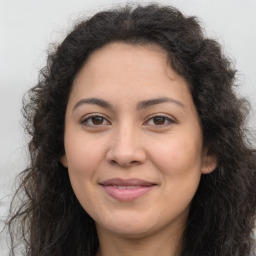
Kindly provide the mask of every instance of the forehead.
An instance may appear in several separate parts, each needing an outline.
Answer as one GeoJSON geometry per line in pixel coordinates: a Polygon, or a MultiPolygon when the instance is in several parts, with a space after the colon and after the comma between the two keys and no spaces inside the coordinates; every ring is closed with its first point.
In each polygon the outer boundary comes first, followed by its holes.
{"type": "Polygon", "coordinates": [[[101,98],[104,96],[107,100],[120,99],[124,101],[133,100],[143,100],[149,98],[163,97],[165,96],[174,97],[178,100],[187,101],[190,105],[191,95],[186,82],[183,78],[173,70],[169,63],[167,53],[160,46],[153,44],[148,44],[144,45],[138,44],[129,44],[121,42],[116,42],[107,45],[97,50],[91,54],[78,74],[74,82],[70,98],[76,98],[77,101],[79,97],[97,97],[101,98]]]}
{"type": "Polygon", "coordinates": [[[124,80],[128,81],[137,80],[135,81],[152,80],[159,79],[159,77],[171,80],[181,80],[185,83],[184,79],[173,70],[170,65],[168,56],[165,50],[164,50],[159,46],[155,44],[130,44],[122,42],[113,42],[97,50],[90,55],[76,77],[74,82],[74,86],[84,80],[84,82],[89,79],[94,81],[95,79],[99,80],[101,79],[107,81],[107,79],[124,80]],[[155,72],[148,72],[153,71],[155,72]]]}
{"type": "Polygon", "coordinates": [[[166,51],[159,46],[155,44],[131,44],[123,42],[115,42],[108,44],[95,51],[90,55],[85,64],[87,68],[107,68],[111,66],[115,66],[115,72],[122,68],[124,64],[126,69],[131,68],[136,68],[145,69],[152,66],[165,69],[168,65],[168,56],[166,51]]]}
{"type": "Polygon", "coordinates": [[[167,53],[160,45],[153,43],[132,43],[119,41],[115,41],[107,44],[91,53],[87,61],[87,62],[92,58],[96,56],[98,57],[104,53],[108,58],[108,54],[112,55],[114,53],[117,55],[127,52],[133,53],[136,52],[136,54],[142,55],[145,53],[149,52],[154,53],[158,55],[161,55],[167,59],[167,53]]]}

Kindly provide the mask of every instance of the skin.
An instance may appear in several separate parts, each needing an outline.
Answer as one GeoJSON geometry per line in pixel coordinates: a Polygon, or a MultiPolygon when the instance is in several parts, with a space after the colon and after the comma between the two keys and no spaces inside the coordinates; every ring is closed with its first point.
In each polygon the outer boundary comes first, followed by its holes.
{"type": "Polygon", "coordinates": [[[75,79],[66,110],[65,133],[65,154],[61,160],[62,164],[67,167],[73,189],[81,205],[95,221],[100,243],[100,247],[97,255],[105,256],[110,255],[178,255],[179,241],[185,227],[191,201],[198,187],[201,175],[211,173],[216,168],[216,161],[203,147],[203,141],[200,121],[187,84],[169,65],[167,55],[164,50],[155,45],[132,45],[120,42],[114,42],[92,53],[75,79]],[[137,178],[156,184],[152,190],[140,197],[129,201],[121,201],[109,196],[100,184],[102,181],[117,177],[122,179],[137,178]],[[81,99],[96,98],[106,101],[111,107],[101,106],[92,102],[86,102],[81,99]],[[169,101],[158,103],[144,104],[140,102],[168,97],[169,101]],[[91,118],[91,114],[101,116],[97,118],[91,118]]]}

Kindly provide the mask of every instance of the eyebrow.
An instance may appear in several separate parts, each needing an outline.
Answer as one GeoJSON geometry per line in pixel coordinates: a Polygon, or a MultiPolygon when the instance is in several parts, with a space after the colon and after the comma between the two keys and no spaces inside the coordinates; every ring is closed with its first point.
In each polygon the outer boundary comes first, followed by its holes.
{"type": "Polygon", "coordinates": [[[185,108],[185,107],[181,102],[176,100],[172,98],[166,97],[159,97],[161,98],[150,99],[142,101],[137,104],[137,109],[139,110],[150,107],[154,105],[165,103],[173,103],[178,105],[179,106],[183,108],[185,108]]]}
{"type": "MultiPolygon", "coordinates": [[[[161,98],[157,98],[145,100],[138,102],[136,106],[137,110],[141,110],[152,106],[164,103],[173,103],[183,108],[185,108],[185,107],[181,102],[176,100],[172,98],[166,97],[159,97],[161,98]]],[[[85,98],[78,101],[75,105],[73,109],[73,111],[80,106],[84,104],[88,104],[97,105],[103,108],[114,109],[114,107],[108,102],[102,99],[91,97],[93,98],[85,98]]]]}
{"type": "Polygon", "coordinates": [[[73,109],[73,111],[80,106],[84,104],[88,104],[97,105],[103,108],[107,108],[111,109],[114,107],[111,104],[104,100],[97,98],[86,98],[79,100],[75,105],[73,109]]]}

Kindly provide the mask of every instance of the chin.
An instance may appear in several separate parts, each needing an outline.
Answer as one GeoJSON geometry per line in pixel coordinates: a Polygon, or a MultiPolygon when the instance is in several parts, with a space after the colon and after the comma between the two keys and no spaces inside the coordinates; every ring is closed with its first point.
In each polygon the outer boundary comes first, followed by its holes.
{"type": "Polygon", "coordinates": [[[139,212],[136,213],[132,212],[123,212],[123,211],[116,214],[112,213],[111,217],[109,215],[102,220],[96,221],[96,226],[98,231],[101,230],[105,230],[120,237],[131,238],[142,238],[147,236],[155,232],[159,229],[161,229],[161,224],[156,216],[146,215],[139,212]]]}
{"type": "MultiPolygon", "coordinates": [[[[130,223],[124,223],[116,225],[109,225],[106,227],[104,228],[106,229],[113,234],[114,234],[119,237],[128,238],[136,238],[136,239],[145,237],[151,234],[151,230],[153,232],[154,229],[150,226],[149,227],[148,223],[144,225],[142,223],[136,224],[138,223],[134,223],[128,222],[130,223]]],[[[100,228],[97,224],[97,229],[100,228]]]]}

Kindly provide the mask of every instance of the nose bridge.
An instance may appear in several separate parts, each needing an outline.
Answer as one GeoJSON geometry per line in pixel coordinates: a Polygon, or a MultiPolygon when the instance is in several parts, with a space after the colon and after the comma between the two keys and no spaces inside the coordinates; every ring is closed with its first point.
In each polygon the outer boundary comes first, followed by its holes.
{"type": "Polygon", "coordinates": [[[141,163],[145,160],[146,155],[140,137],[139,128],[131,121],[126,121],[117,125],[113,133],[112,140],[110,144],[109,150],[107,154],[108,158],[112,163],[116,163],[123,166],[128,166],[132,164],[136,164],[141,163]]]}

